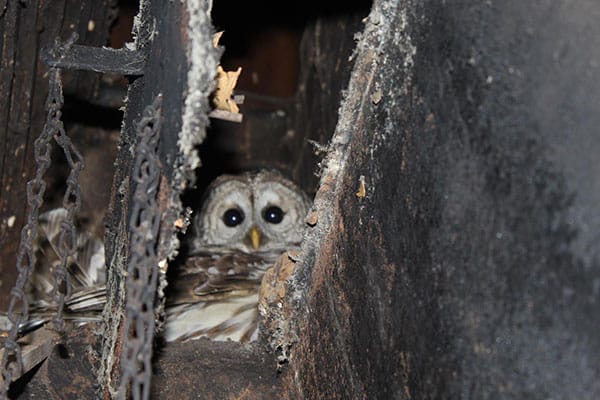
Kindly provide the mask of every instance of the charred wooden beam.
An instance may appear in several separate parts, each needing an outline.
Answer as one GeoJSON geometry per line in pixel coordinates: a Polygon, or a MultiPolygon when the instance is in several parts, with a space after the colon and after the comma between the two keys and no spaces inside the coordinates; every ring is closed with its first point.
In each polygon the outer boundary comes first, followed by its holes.
{"type": "MultiPolygon", "coordinates": [[[[101,366],[99,370],[99,379],[103,396],[110,397],[119,387],[122,369],[133,367],[122,359],[123,342],[129,333],[124,331],[123,312],[126,300],[125,274],[130,257],[130,242],[131,236],[129,220],[131,211],[140,207],[133,195],[136,186],[134,164],[138,140],[136,131],[144,110],[159,95],[162,99],[162,111],[159,116],[161,126],[158,139],[159,187],[157,198],[161,224],[159,236],[154,238],[161,272],[156,304],[163,304],[161,295],[166,284],[164,275],[168,261],[176,255],[178,244],[177,231],[183,224],[175,224],[178,219],[185,218],[180,195],[195,178],[194,168],[198,166],[199,160],[194,146],[202,142],[208,122],[209,95],[213,89],[219,51],[212,46],[213,31],[208,14],[209,1],[171,2],[147,0],[141,5],[134,31],[136,39],[135,46],[146,61],[144,73],[130,84],[113,183],[113,194],[107,219],[108,225],[106,248],[108,267],[108,285],[111,296],[105,311],[105,319],[101,366]]],[[[143,384],[144,391],[149,390],[148,384],[143,384]]]]}
{"type": "Polygon", "coordinates": [[[511,1],[493,5],[483,2],[421,2],[376,0],[354,54],[356,61],[331,144],[310,222],[311,228],[292,281],[298,286],[289,300],[297,307],[292,331],[283,398],[330,399],[565,398],[592,399],[600,397],[600,295],[600,249],[598,245],[600,190],[598,163],[600,115],[594,110],[600,99],[597,61],[600,7],[597,3],[562,1],[549,8],[543,3],[511,1]]]}
{"type": "Polygon", "coordinates": [[[158,361],[155,365],[155,376],[153,380],[152,390],[153,398],[160,399],[185,398],[201,398],[209,400],[230,399],[277,399],[279,395],[279,381],[275,363],[271,354],[266,353],[264,348],[257,346],[250,346],[234,342],[217,342],[204,339],[182,343],[171,343],[169,347],[158,353],[158,361]]]}
{"type": "Polygon", "coordinates": [[[43,348],[46,353],[47,358],[38,368],[33,376],[25,376],[11,388],[12,392],[11,398],[25,399],[30,398],[44,398],[49,400],[68,399],[89,399],[96,398],[98,389],[95,368],[99,363],[100,345],[99,328],[97,323],[91,323],[73,330],[60,339],[54,332],[52,337],[54,340],[47,346],[43,348]]]}
{"type": "MultiPolygon", "coordinates": [[[[22,367],[21,375],[17,376],[13,376],[13,382],[29,372],[48,357],[51,353],[53,347],[59,340],[58,335],[53,331],[45,327],[39,329],[19,339],[17,342],[21,347],[22,367]]],[[[0,356],[2,356],[6,349],[0,349],[0,356]]],[[[0,385],[4,385],[4,380],[0,376],[0,385]]]]}
{"type": "Polygon", "coordinates": [[[70,69],[91,71],[103,73],[113,73],[125,75],[136,76],[142,75],[144,66],[144,56],[140,51],[131,50],[127,48],[117,49],[79,45],[73,45],[62,51],[48,50],[43,53],[43,59],[45,63],[51,67],[56,67],[66,69],[70,69]]]}

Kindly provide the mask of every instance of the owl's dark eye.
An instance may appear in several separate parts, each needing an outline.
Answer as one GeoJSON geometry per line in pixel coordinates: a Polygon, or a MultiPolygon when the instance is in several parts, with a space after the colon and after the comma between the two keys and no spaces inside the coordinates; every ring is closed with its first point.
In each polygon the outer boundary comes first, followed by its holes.
{"type": "Polygon", "coordinates": [[[276,224],[280,223],[283,219],[284,215],[284,212],[279,207],[275,206],[269,206],[264,210],[263,215],[264,220],[269,223],[276,224]]]}
{"type": "Polygon", "coordinates": [[[233,208],[229,209],[224,213],[222,218],[225,225],[229,227],[234,227],[242,223],[244,219],[244,213],[240,210],[236,208],[233,208]]]}

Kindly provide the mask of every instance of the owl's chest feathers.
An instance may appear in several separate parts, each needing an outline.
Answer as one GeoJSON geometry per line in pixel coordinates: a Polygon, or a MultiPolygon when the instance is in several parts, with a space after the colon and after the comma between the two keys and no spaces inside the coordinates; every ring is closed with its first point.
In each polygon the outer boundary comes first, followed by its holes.
{"type": "Polygon", "coordinates": [[[258,312],[257,308],[258,298],[258,293],[246,294],[248,295],[222,298],[218,301],[207,301],[199,303],[182,304],[167,308],[166,313],[167,317],[164,332],[164,336],[167,341],[183,341],[197,339],[201,337],[207,337],[214,340],[230,340],[243,342],[254,341],[258,335],[258,312]]]}
{"type": "Polygon", "coordinates": [[[189,340],[206,337],[216,340],[231,340],[245,342],[256,340],[258,333],[258,293],[264,273],[272,264],[276,257],[259,253],[229,252],[197,254],[187,259],[172,283],[170,294],[167,299],[165,334],[166,341],[189,340]]]}
{"type": "Polygon", "coordinates": [[[209,254],[190,257],[171,279],[167,304],[172,305],[189,302],[206,301],[218,301],[223,298],[227,298],[256,293],[266,270],[272,262],[258,258],[254,255],[243,253],[228,253],[219,255],[209,254]]]}

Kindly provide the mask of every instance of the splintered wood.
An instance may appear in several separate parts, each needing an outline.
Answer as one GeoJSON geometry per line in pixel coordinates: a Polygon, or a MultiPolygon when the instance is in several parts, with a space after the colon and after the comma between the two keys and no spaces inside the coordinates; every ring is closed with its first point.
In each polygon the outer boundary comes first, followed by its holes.
{"type": "MultiPolygon", "coordinates": [[[[16,380],[47,358],[50,354],[57,340],[57,336],[55,332],[48,329],[48,328],[43,327],[18,340],[21,348],[23,367],[21,374],[13,376],[13,381],[16,380]]],[[[0,357],[2,357],[5,349],[0,349],[0,357]]],[[[5,384],[2,377],[0,374],[0,384],[5,384]]]]}
{"type": "MultiPolygon", "coordinates": [[[[232,95],[242,70],[240,66],[236,71],[225,71],[220,64],[217,68],[217,85],[212,98],[213,103],[216,108],[209,113],[210,117],[236,122],[241,122],[243,117],[239,110],[238,104],[244,99],[237,96],[232,95]]],[[[224,31],[216,33],[213,37],[213,45],[215,48],[219,46],[219,41],[224,31]]]]}

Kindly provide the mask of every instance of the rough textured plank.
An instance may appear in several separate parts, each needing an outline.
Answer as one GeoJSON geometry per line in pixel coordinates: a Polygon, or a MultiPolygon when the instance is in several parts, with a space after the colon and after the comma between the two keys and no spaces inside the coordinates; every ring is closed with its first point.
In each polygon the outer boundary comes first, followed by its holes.
{"type": "Polygon", "coordinates": [[[50,400],[92,399],[97,398],[98,389],[94,372],[99,363],[99,340],[97,324],[90,323],[80,328],[74,329],[62,338],[62,343],[58,343],[56,336],[48,358],[28,381],[22,382],[21,388],[11,388],[14,394],[19,394],[18,399],[31,399],[42,398],[50,400]]]}
{"type": "Polygon", "coordinates": [[[312,229],[297,268],[295,300],[299,342],[293,345],[286,377],[287,398],[421,398],[535,399],[550,398],[594,399],[600,397],[600,336],[598,247],[600,186],[596,158],[600,151],[594,107],[600,99],[597,71],[598,48],[600,6],[593,1],[527,2],[402,2],[377,0],[358,48],[356,63],[319,190],[312,229]],[[358,196],[360,177],[364,177],[366,196],[358,196]]]}
{"type": "Polygon", "coordinates": [[[153,381],[152,398],[163,399],[184,398],[188,399],[197,398],[218,400],[223,399],[277,399],[279,388],[278,376],[274,359],[265,353],[264,349],[232,342],[212,342],[208,340],[199,340],[185,343],[172,343],[157,355],[158,361],[155,365],[155,375],[153,381]]]}
{"type": "MultiPolygon", "coordinates": [[[[33,332],[18,340],[18,342],[21,346],[23,366],[22,375],[26,374],[49,356],[56,341],[57,337],[56,333],[46,328],[42,328],[33,332]]],[[[0,376],[0,385],[4,385],[4,379],[0,376]]],[[[0,349],[0,356],[3,356],[5,349],[0,349]]],[[[19,379],[21,376],[14,376],[12,381],[19,379]]]]}
{"type": "Polygon", "coordinates": [[[81,70],[128,75],[143,75],[144,60],[140,53],[125,48],[116,50],[108,48],[78,45],[74,45],[61,54],[55,54],[51,51],[43,54],[42,57],[44,61],[48,66],[75,70],[81,70]]]}
{"type": "MultiPolygon", "coordinates": [[[[191,399],[196,398],[220,400],[225,399],[278,399],[279,378],[273,357],[257,346],[243,345],[231,342],[212,342],[208,340],[199,340],[185,343],[173,343],[157,349],[152,388],[152,399],[191,399]]],[[[100,327],[96,324],[88,324],[83,327],[75,329],[67,335],[64,344],[45,347],[48,358],[31,377],[18,388],[13,388],[12,394],[20,399],[36,398],[53,399],[89,399],[98,398],[99,393],[95,372],[99,365],[100,336],[98,334],[100,327]]]]}
{"type": "Polygon", "coordinates": [[[300,51],[301,67],[298,92],[290,109],[287,130],[289,134],[280,151],[282,160],[288,162],[286,166],[294,180],[306,190],[313,193],[317,185],[319,168],[318,163],[325,155],[336,125],[343,90],[347,89],[351,70],[354,63],[352,55],[356,45],[355,37],[363,28],[362,19],[368,15],[369,10],[367,2],[355,2],[344,8],[344,13],[334,16],[316,18],[309,23],[302,38],[300,51]]]}
{"type": "MultiPolygon", "coordinates": [[[[107,259],[109,272],[108,284],[111,297],[104,313],[106,322],[102,348],[102,363],[99,373],[99,381],[107,399],[119,386],[121,350],[123,335],[123,313],[125,301],[124,273],[129,257],[129,221],[134,189],[133,168],[136,146],[136,124],[140,119],[144,108],[153,102],[157,95],[162,94],[161,129],[159,143],[159,155],[162,168],[158,198],[161,215],[161,229],[157,244],[157,251],[160,265],[166,266],[166,261],[176,255],[178,242],[175,223],[183,211],[180,198],[182,192],[193,179],[198,160],[194,146],[203,140],[208,119],[208,96],[212,90],[217,63],[218,51],[212,47],[212,29],[207,13],[208,3],[202,0],[186,2],[167,2],[146,0],[140,3],[140,15],[134,28],[136,38],[135,47],[146,59],[145,74],[132,82],[129,88],[127,105],[115,168],[106,240],[107,259]]],[[[159,283],[161,294],[164,281],[159,283]]]]}

